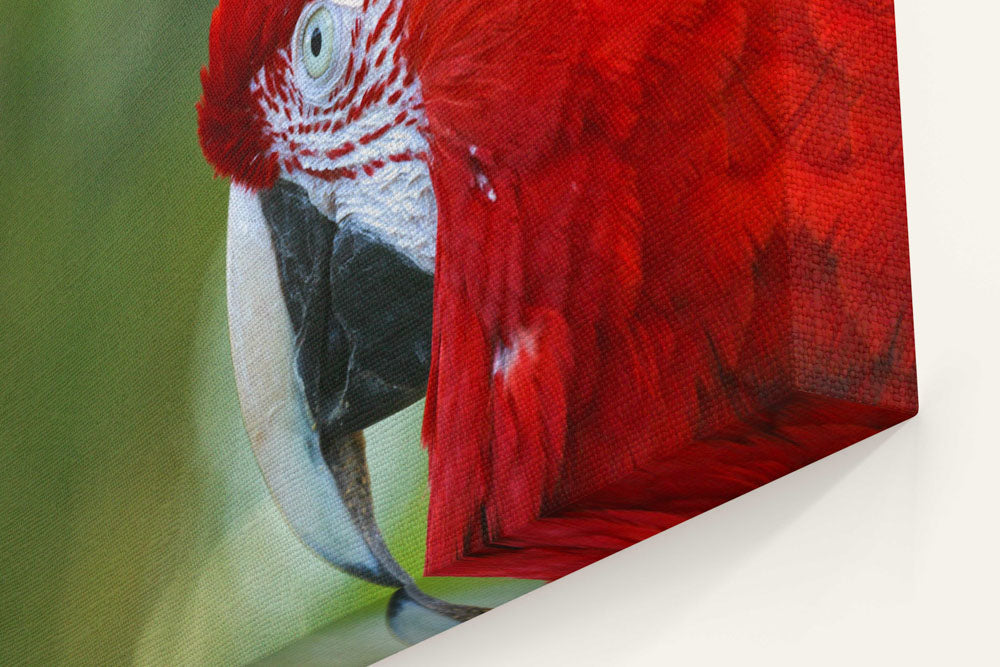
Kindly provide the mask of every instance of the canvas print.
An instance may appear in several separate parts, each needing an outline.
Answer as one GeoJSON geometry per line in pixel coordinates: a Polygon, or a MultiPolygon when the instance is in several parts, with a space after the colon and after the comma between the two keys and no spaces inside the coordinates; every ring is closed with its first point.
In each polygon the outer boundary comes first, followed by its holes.
{"type": "Polygon", "coordinates": [[[331,567],[376,589],[386,628],[401,648],[484,613],[493,602],[469,589],[461,600],[424,591],[424,576],[554,580],[907,418],[917,410],[892,2],[840,0],[689,0],[646,2],[523,0],[222,0],[212,15],[196,122],[204,159],[230,184],[225,278],[232,359],[243,419],[260,471],[289,531],[331,567]],[[421,447],[427,450],[425,541],[416,551],[419,572],[408,571],[388,543],[370,471],[421,447]],[[422,428],[372,453],[365,432],[407,409],[422,409],[422,428]]]}

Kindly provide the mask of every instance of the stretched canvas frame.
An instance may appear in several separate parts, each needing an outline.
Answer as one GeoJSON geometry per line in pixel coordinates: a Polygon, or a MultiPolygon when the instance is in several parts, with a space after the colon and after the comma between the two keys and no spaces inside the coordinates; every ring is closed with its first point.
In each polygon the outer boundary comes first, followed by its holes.
{"type": "MultiPolygon", "coordinates": [[[[234,356],[244,413],[266,481],[293,529],[308,546],[345,572],[397,591],[388,602],[389,625],[398,638],[411,643],[486,610],[428,598],[389,552],[375,522],[362,430],[420,398],[429,371],[423,438],[429,449],[429,511],[424,575],[554,580],[915,415],[917,400],[892,2],[837,0],[745,0],[679,9],[651,32],[660,52],[628,61],[638,94],[623,85],[614,122],[590,113],[600,93],[564,119],[569,137],[603,130],[602,143],[555,144],[546,158],[558,166],[533,172],[519,162],[538,109],[525,109],[524,130],[501,114],[489,119],[505,132],[453,108],[456,79],[424,78],[424,99],[385,125],[319,154],[302,136],[345,131],[398,82],[395,60],[432,72],[441,47],[414,47],[398,58],[372,54],[372,68],[386,67],[388,78],[365,89],[368,60],[323,61],[352,88],[341,107],[333,90],[328,121],[294,125],[266,140],[244,132],[293,117],[277,100],[313,95],[297,63],[322,56],[326,28],[370,47],[425,29],[415,41],[461,39],[462,22],[392,0],[303,3],[288,56],[248,64],[213,52],[200,111],[202,147],[217,170],[235,180],[230,207],[229,297],[234,356]],[[640,230],[623,242],[616,226],[599,242],[644,278],[607,264],[598,251],[584,258],[629,305],[616,330],[578,304],[560,311],[546,300],[545,268],[580,215],[557,233],[513,225],[526,208],[573,207],[550,199],[582,200],[580,180],[590,189],[589,216],[613,218],[634,207],[640,230]],[[406,170],[407,183],[430,179],[417,195],[405,190],[381,203],[417,226],[386,232],[378,212],[364,224],[334,215],[357,192],[343,189],[392,170],[406,170]],[[400,128],[412,127],[404,150],[357,165],[338,162],[400,128]],[[231,79],[212,75],[245,67],[257,112],[232,103],[231,79]],[[574,342],[586,339],[602,373],[582,372],[574,342]],[[313,339],[317,298],[339,333],[313,339]],[[434,329],[392,300],[402,294],[434,317],[434,329]],[[308,455],[285,437],[296,429],[318,433],[308,455]],[[409,625],[406,619],[421,608],[446,616],[449,622],[409,625]],[[510,268],[505,250],[518,245],[543,250],[510,268]],[[331,402],[330,364],[344,367],[338,402],[331,402]],[[437,256],[429,255],[423,232],[427,219],[436,223],[437,256]],[[456,140],[463,132],[497,141],[493,146],[456,140]],[[369,26],[353,16],[370,10],[384,13],[369,26]],[[366,335],[398,356],[381,360],[366,335]],[[341,523],[328,521],[320,504],[327,503],[341,523]],[[469,295],[496,288],[492,301],[469,295]],[[505,332],[505,317],[525,321],[505,332]]],[[[609,21],[647,19],[650,8],[612,9],[596,3],[609,21]]],[[[223,2],[212,37],[224,37],[238,2],[223,2]]],[[[392,101],[414,94],[420,77],[407,75],[392,101]]],[[[529,22],[512,1],[493,11],[529,22]]],[[[590,273],[576,273],[572,289],[587,291],[590,273]]],[[[473,72],[458,78],[478,102],[473,72]]],[[[592,308],[619,308],[619,296],[611,294],[592,308]]],[[[487,72],[498,63],[469,60],[487,72]]],[[[572,107],[575,89],[557,101],[572,107]]],[[[598,61],[593,70],[617,82],[598,61]]],[[[564,277],[551,292],[568,291],[564,277]]]]}

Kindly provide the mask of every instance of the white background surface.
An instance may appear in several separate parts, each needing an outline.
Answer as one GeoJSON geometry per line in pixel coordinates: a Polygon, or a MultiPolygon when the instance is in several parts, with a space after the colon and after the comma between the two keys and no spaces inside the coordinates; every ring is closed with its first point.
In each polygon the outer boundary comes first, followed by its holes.
{"type": "Polygon", "coordinates": [[[1000,6],[988,0],[898,0],[897,17],[921,409],[917,418],[750,494],[385,661],[387,667],[474,665],[1000,665],[1000,341],[1000,279],[998,275],[1000,168],[1000,6]]]}

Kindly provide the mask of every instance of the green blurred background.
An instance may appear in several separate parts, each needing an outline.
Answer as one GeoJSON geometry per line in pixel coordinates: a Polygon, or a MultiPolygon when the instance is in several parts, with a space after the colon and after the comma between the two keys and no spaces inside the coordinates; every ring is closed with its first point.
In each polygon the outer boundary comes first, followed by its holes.
{"type": "MultiPolygon", "coordinates": [[[[198,71],[207,58],[207,30],[215,0],[113,2],[3,0],[0,11],[0,523],[0,664],[232,664],[255,660],[314,630],[311,640],[285,651],[289,660],[361,665],[402,648],[386,631],[381,617],[387,591],[355,582],[319,561],[292,537],[267,495],[242,428],[228,353],[224,296],[224,242],[228,183],[214,179],[198,148],[194,107],[200,93],[198,71]]],[[[377,510],[391,547],[412,573],[422,569],[427,494],[425,453],[418,447],[420,405],[369,433],[377,510]]],[[[493,605],[535,587],[526,582],[438,580],[428,588],[459,601],[493,605]]]]}

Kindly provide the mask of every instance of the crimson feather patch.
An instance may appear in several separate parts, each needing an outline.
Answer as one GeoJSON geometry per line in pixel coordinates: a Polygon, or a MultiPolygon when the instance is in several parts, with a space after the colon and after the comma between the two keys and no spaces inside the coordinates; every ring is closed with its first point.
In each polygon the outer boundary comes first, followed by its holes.
{"type": "MultiPolygon", "coordinates": [[[[681,3],[629,18],[646,31],[608,27],[597,34],[630,58],[617,67],[572,74],[571,101],[559,110],[560,141],[532,173],[497,177],[520,197],[517,212],[488,205],[468,191],[444,192],[441,240],[453,224],[466,228],[439,264],[437,346],[425,434],[431,448],[431,504],[426,571],[430,574],[556,578],[678,523],[911,416],[917,408],[892,3],[760,2],[681,3]],[[458,370],[488,364],[496,340],[507,341],[511,331],[534,337],[536,349],[515,361],[517,378],[458,370]],[[449,393],[461,394],[474,384],[477,407],[450,408],[449,393]],[[559,187],[576,182],[580,193],[563,204],[559,187]],[[477,321],[482,337],[448,335],[477,321]],[[477,294],[483,279],[499,281],[489,295],[477,294]],[[507,300],[515,300],[514,324],[504,321],[507,300]],[[494,302],[495,318],[483,317],[482,300],[494,302]],[[536,312],[547,312],[545,324],[530,325],[536,312]]],[[[437,167],[442,191],[453,167],[446,156],[437,167]]]]}

